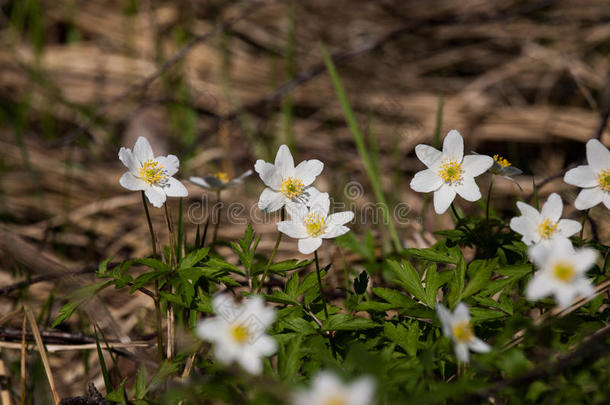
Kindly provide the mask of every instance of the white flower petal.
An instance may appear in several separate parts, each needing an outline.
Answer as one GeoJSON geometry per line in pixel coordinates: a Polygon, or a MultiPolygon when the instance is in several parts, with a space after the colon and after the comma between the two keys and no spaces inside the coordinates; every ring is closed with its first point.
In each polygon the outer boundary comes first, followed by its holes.
{"type": "Polygon", "coordinates": [[[277,350],[277,344],[275,340],[271,336],[263,334],[253,343],[253,347],[260,355],[265,356],[269,356],[274,354],[277,350]]]}
{"type": "Polygon", "coordinates": [[[296,221],[292,220],[290,221],[281,221],[277,223],[278,231],[283,233],[287,235],[292,238],[299,239],[308,237],[308,234],[301,221],[296,221]]]}
{"type": "Polygon", "coordinates": [[[315,179],[322,171],[325,165],[320,161],[316,159],[302,161],[299,165],[297,165],[294,171],[294,176],[298,178],[302,181],[305,186],[308,186],[313,183],[315,179]]]}
{"type": "Polygon", "coordinates": [[[126,147],[121,147],[118,155],[121,162],[128,168],[131,173],[137,174],[140,167],[140,163],[136,160],[132,153],[131,149],[125,148],[126,147]]]}
{"type": "Polygon", "coordinates": [[[277,315],[274,307],[266,305],[264,298],[258,295],[255,295],[248,298],[243,305],[244,313],[240,316],[243,318],[247,318],[251,316],[255,317],[266,329],[275,321],[277,315]]]}
{"type": "Polygon", "coordinates": [[[467,305],[461,302],[459,302],[454,309],[452,317],[453,321],[454,322],[458,322],[469,321],[470,319],[470,315],[469,310],[467,305]]]}
{"type": "Polygon", "coordinates": [[[372,404],[373,398],[375,391],[375,382],[372,378],[368,377],[361,377],[354,381],[347,387],[346,392],[348,396],[348,405],[367,405],[372,404]]]}
{"type": "Polygon", "coordinates": [[[330,203],[329,194],[327,193],[319,193],[309,200],[310,212],[315,212],[319,214],[323,217],[326,218],[328,214],[329,210],[330,203]]]}
{"type": "MultiPolygon", "coordinates": [[[[502,167],[499,171],[501,175],[506,176],[514,176],[519,175],[523,173],[522,170],[516,167],[512,166],[508,166],[506,167],[502,167]]],[[[509,178],[510,180],[515,181],[513,180],[509,178]]]]}
{"type": "Polygon", "coordinates": [[[134,157],[140,162],[143,163],[154,158],[153,152],[149,142],[146,138],[140,136],[137,140],[133,150],[134,157]]]}
{"type": "Polygon", "coordinates": [[[342,225],[338,225],[330,227],[329,227],[328,231],[322,235],[321,234],[321,238],[325,239],[329,239],[337,237],[342,235],[350,231],[351,230],[347,227],[342,225]]]}
{"type": "Polygon", "coordinates": [[[436,303],[436,312],[438,317],[441,322],[443,332],[446,337],[451,337],[451,331],[452,317],[450,312],[442,303],[436,303]]]}
{"type": "Polygon", "coordinates": [[[286,209],[292,221],[302,223],[305,218],[309,213],[308,208],[303,204],[296,203],[298,204],[287,204],[286,209]]]}
{"type": "Polygon", "coordinates": [[[420,144],[415,147],[415,152],[418,159],[428,167],[432,167],[436,165],[440,160],[442,156],[442,152],[439,151],[435,148],[431,146],[423,144],[420,144]]]}
{"type": "Polygon", "coordinates": [[[603,204],[604,204],[606,208],[610,210],[610,193],[605,193],[604,197],[603,198],[603,204]]]}
{"type": "Polygon", "coordinates": [[[528,255],[531,261],[536,264],[540,267],[542,267],[554,253],[553,245],[543,244],[538,244],[533,246],[528,249],[528,255]]]}
{"type": "Polygon", "coordinates": [[[179,166],[179,159],[174,155],[170,155],[166,156],[160,156],[153,159],[163,166],[164,174],[167,176],[172,176],[178,172],[179,166]]]}
{"type": "Polygon", "coordinates": [[[415,174],[413,178],[410,183],[410,187],[417,192],[431,192],[437,190],[443,183],[442,178],[435,172],[429,169],[426,169],[415,174]]]}
{"type": "Polygon", "coordinates": [[[578,221],[567,219],[561,219],[558,223],[556,237],[567,238],[577,233],[581,230],[582,226],[578,221]]]}
{"type": "Polygon", "coordinates": [[[434,192],[434,197],[433,199],[435,211],[439,215],[444,213],[449,207],[455,198],[456,194],[455,190],[451,187],[447,186],[442,186],[434,192]]]}
{"type": "Polygon", "coordinates": [[[154,186],[150,186],[145,190],[145,194],[149,201],[154,207],[159,208],[165,203],[166,199],[166,194],[161,187],[154,186]]]}
{"type": "Polygon", "coordinates": [[[574,205],[579,210],[585,210],[597,205],[604,200],[604,192],[598,187],[587,189],[581,190],[576,199],[574,205]]]}
{"type": "Polygon", "coordinates": [[[521,234],[523,236],[522,241],[527,245],[531,245],[537,242],[540,238],[536,231],[537,225],[531,219],[524,216],[512,218],[510,222],[510,228],[517,233],[521,234]]]}
{"type": "Polygon", "coordinates": [[[585,273],[594,265],[597,260],[598,254],[596,250],[589,248],[583,248],[576,251],[573,256],[574,263],[576,268],[579,273],[585,273]]]}
{"type": "Polygon", "coordinates": [[[480,339],[476,337],[474,337],[468,344],[469,347],[472,351],[480,353],[486,353],[490,351],[491,347],[486,343],[480,339]]]}
{"type": "Polygon", "coordinates": [[[276,155],[275,161],[275,165],[283,178],[294,176],[295,170],[294,161],[289,149],[286,145],[281,145],[276,155]]]}
{"type": "Polygon", "coordinates": [[[235,184],[239,184],[243,183],[245,179],[251,175],[252,175],[253,171],[251,170],[247,170],[247,171],[243,173],[239,176],[233,179],[229,182],[231,185],[235,184]]]}
{"type": "Polygon", "coordinates": [[[598,139],[592,139],[587,142],[586,146],[586,150],[587,160],[592,169],[597,172],[610,169],[610,152],[598,139]]]}
{"type": "Polygon", "coordinates": [[[326,224],[329,225],[343,225],[353,220],[354,216],[354,212],[350,211],[342,211],[344,212],[340,212],[332,214],[327,217],[326,224]]]}
{"type": "Polygon", "coordinates": [[[454,350],[456,354],[456,357],[461,361],[465,363],[469,363],[469,352],[467,344],[463,343],[454,343],[454,350]]]}
{"type": "Polygon", "coordinates": [[[198,186],[208,189],[214,189],[204,178],[192,176],[189,179],[190,182],[198,186]]]}
{"type": "Polygon", "coordinates": [[[592,285],[590,281],[585,278],[579,278],[573,282],[573,286],[572,286],[576,294],[582,297],[590,297],[595,293],[595,289],[592,285]]]}
{"type": "Polygon", "coordinates": [[[482,155],[467,155],[469,156],[464,156],[462,164],[464,176],[469,176],[476,177],[486,172],[493,165],[494,161],[490,156],[482,155]]]}
{"type": "Polygon", "coordinates": [[[588,188],[598,185],[598,181],[597,177],[591,167],[587,165],[581,165],[568,171],[565,175],[563,180],[568,184],[580,187],[584,187],[588,188]]]}
{"type": "Polygon", "coordinates": [[[134,191],[138,191],[145,190],[149,187],[147,183],[141,179],[137,178],[130,172],[125,172],[122,176],[119,181],[120,185],[129,190],[134,191]]]}
{"type": "Polygon", "coordinates": [[[527,218],[531,220],[532,222],[537,223],[542,222],[543,219],[542,216],[538,210],[532,206],[523,202],[519,201],[516,204],[522,215],[527,218]]]}
{"type": "Polygon", "coordinates": [[[287,199],[281,192],[274,191],[269,188],[263,190],[260,196],[258,204],[258,208],[262,211],[267,213],[274,212],[280,209],[286,203],[287,199]]]}
{"type": "Polygon", "coordinates": [[[454,187],[455,191],[464,199],[471,202],[479,200],[481,196],[480,190],[473,177],[464,176],[460,184],[454,187]]]}
{"type": "Polygon", "coordinates": [[[554,295],[555,299],[560,307],[564,309],[570,306],[574,301],[574,300],[578,294],[574,288],[574,287],[570,285],[566,285],[557,283],[554,291],[554,295]]]}
{"type": "Polygon", "coordinates": [[[306,238],[302,239],[299,239],[298,244],[298,249],[300,253],[305,254],[310,254],[312,253],[320,247],[322,243],[322,239],[320,238],[306,238]]]}
{"type": "Polygon", "coordinates": [[[561,197],[556,193],[552,193],[542,207],[541,211],[541,215],[545,218],[547,218],[556,223],[560,218],[563,210],[563,205],[561,197]]]}
{"type": "Polygon", "coordinates": [[[451,130],[446,136],[443,143],[443,156],[448,157],[457,162],[461,162],[463,157],[463,139],[460,133],[456,130],[451,130]]]}
{"type": "Polygon", "coordinates": [[[263,160],[259,159],[255,164],[255,170],[259,175],[264,184],[268,187],[274,190],[280,190],[282,181],[282,176],[280,170],[274,165],[263,160]]]}
{"type": "Polygon", "coordinates": [[[179,181],[173,177],[169,177],[166,183],[163,188],[163,189],[167,196],[174,197],[184,197],[188,196],[188,191],[184,185],[179,181]]]}
{"type": "Polygon", "coordinates": [[[212,342],[221,341],[224,337],[226,325],[223,324],[227,323],[221,318],[215,317],[202,320],[197,325],[195,329],[195,334],[201,339],[206,340],[212,342]]]}
{"type": "Polygon", "coordinates": [[[258,375],[263,371],[263,366],[261,358],[253,351],[247,350],[242,353],[238,358],[238,362],[244,370],[254,375],[258,375]]]}
{"type": "Polygon", "coordinates": [[[554,289],[555,284],[554,280],[552,280],[542,271],[538,271],[533,277],[528,284],[525,291],[527,299],[531,301],[535,301],[547,296],[551,294],[554,289]]]}

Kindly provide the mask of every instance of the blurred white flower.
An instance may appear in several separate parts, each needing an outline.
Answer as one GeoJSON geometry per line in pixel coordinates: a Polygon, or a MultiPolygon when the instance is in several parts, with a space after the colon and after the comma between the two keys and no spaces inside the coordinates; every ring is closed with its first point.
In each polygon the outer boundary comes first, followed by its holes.
{"type": "Polygon", "coordinates": [[[483,353],[490,351],[490,346],[475,336],[470,319],[469,309],[465,304],[460,302],[456,306],[452,314],[445,306],[440,303],[436,303],[436,308],[437,314],[441,322],[444,335],[451,338],[454,343],[454,348],[457,358],[464,362],[469,362],[469,349],[476,352],[483,353]]]}
{"type": "Polygon", "coordinates": [[[311,207],[309,209],[302,205],[286,205],[291,220],[277,222],[278,230],[292,238],[298,239],[298,251],[304,254],[310,254],[320,247],[323,239],[335,238],[350,231],[344,224],[354,219],[354,213],[350,211],[341,212],[328,215],[330,203],[328,193],[319,193],[310,202],[311,207]]]}
{"type": "Polygon", "coordinates": [[[610,210],[610,152],[598,139],[590,139],[586,145],[586,152],[588,165],[582,165],[568,171],[564,177],[564,181],[569,184],[583,188],[580,192],[575,201],[575,207],[580,210],[586,210],[602,202],[610,210]]]}
{"type": "Polygon", "coordinates": [[[525,203],[521,202],[516,203],[522,215],[518,217],[513,217],[510,222],[510,228],[514,231],[522,235],[522,241],[527,245],[532,245],[561,238],[566,239],[580,231],[582,227],[580,223],[576,221],[568,219],[560,219],[563,209],[563,205],[561,197],[557,193],[552,193],[543,206],[540,212],[533,207],[525,203]]]}
{"type": "Polygon", "coordinates": [[[222,172],[218,172],[212,175],[209,175],[202,177],[191,176],[189,179],[190,182],[194,184],[209,190],[216,191],[221,190],[238,185],[243,183],[245,179],[253,173],[252,170],[248,170],[239,176],[233,179],[229,179],[228,173],[222,172]]]}
{"type": "Polygon", "coordinates": [[[276,318],[276,312],[274,308],[265,306],[264,300],[259,296],[250,297],[242,305],[237,305],[230,296],[223,294],[214,297],[212,305],[216,316],[199,322],[195,331],[198,337],[214,344],[214,355],[222,364],[229,364],[234,361],[238,363],[247,371],[252,374],[261,374],[263,367],[261,358],[274,354],[278,348],[274,338],[264,333],[276,318]]]}
{"type": "Polygon", "coordinates": [[[322,171],[324,166],[322,162],[315,159],[303,161],[295,167],[293,158],[287,146],[281,145],[276,155],[274,164],[269,163],[259,159],[255,164],[255,170],[267,187],[262,191],[258,204],[259,209],[265,212],[273,212],[279,210],[284,206],[297,205],[306,205],[315,195],[320,194],[318,190],[311,186],[315,179],[322,171]]]}
{"type": "Polygon", "coordinates": [[[491,157],[483,155],[463,155],[463,138],[457,130],[451,130],[444,139],[442,152],[428,145],[420,144],[415,147],[416,156],[429,168],[416,173],[409,186],[417,192],[434,192],[434,207],[437,214],[444,214],[455,198],[456,194],[469,201],[475,201],[481,198],[480,190],[474,179],[488,170],[492,166],[494,161],[491,157]]]}
{"type": "Polygon", "coordinates": [[[528,253],[531,259],[540,269],[533,277],[526,288],[526,295],[528,299],[534,301],[552,294],[562,308],[568,307],[578,295],[589,296],[593,294],[594,290],[589,280],[585,278],[585,272],[593,266],[597,258],[597,252],[590,248],[574,249],[570,241],[566,239],[558,239],[549,244],[540,244],[530,248],[528,253]]]}
{"type": "Polygon", "coordinates": [[[311,388],[308,390],[303,390],[296,392],[293,396],[292,405],[372,405],[374,401],[375,384],[372,378],[368,377],[361,377],[348,384],[343,383],[334,373],[323,371],[317,374],[313,379],[311,388]]]}
{"type": "Polygon", "coordinates": [[[124,147],[120,147],[119,158],[124,165],[129,169],[120,179],[120,185],[129,190],[136,191],[143,191],[150,202],[155,207],[160,208],[166,200],[166,196],[173,197],[186,197],[189,193],[182,183],[172,177],[178,171],[179,165],[179,159],[173,155],[154,157],[152,149],[147,139],[140,136],[137,140],[133,150],[124,147]]]}

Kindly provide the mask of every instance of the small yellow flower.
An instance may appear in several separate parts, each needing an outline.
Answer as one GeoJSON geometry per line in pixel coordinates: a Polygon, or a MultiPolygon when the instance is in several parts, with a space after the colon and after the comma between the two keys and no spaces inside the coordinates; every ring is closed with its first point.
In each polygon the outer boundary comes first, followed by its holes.
{"type": "Polygon", "coordinates": [[[458,182],[461,178],[462,170],[462,166],[459,162],[452,160],[447,160],[442,164],[438,173],[445,183],[452,184],[458,182]]]}
{"type": "Polygon", "coordinates": [[[538,225],[537,230],[538,233],[542,239],[550,239],[557,230],[558,224],[559,223],[555,222],[548,218],[545,219],[545,220],[538,225]]]}
{"type": "Polygon", "coordinates": [[[287,198],[292,199],[299,197],[303,192],[305,188],[304,184],[300,179],[293,177],[287,177],[282,181],[280,190],[287,198]]]}
{"type": "Polygon", "coordinates": [[[511,166],[511,163],[506,159],[497,154],[493,156],[494,161],[500,166],[504,168],[505,167],[511,166]]]}

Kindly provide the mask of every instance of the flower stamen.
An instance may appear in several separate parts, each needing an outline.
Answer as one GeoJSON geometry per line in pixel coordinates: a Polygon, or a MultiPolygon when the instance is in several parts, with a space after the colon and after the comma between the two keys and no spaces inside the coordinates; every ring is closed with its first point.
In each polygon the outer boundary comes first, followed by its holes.
{"type": "Polygon", "coordinates": [[[603,170],[598,176],[598,180],[600,188],[604,191],[606,192],[610,192],[610,170],[603,170]]]}
{"type": "Polygon", "coordinates": [[[283,181],[281,185],[281,191],[284,195],[290,199],[298,198],[304,191],[305,187],[303,183],[300,179],[291,177],[286,177],[283,181]]]}
{"type": "Polygon", "coordinates": [[[325,227],[325,219],[319,214],[314,212],[307,215],[303,222],[306,230],[308,234],[312,237],[317,237],[324,233],[325,227]]]}
{"type": "Polygon", "coordinates": [[[454,325],[452,329],[452,334],[455,340],[459,342],[470,342],[474,337],[474,333],[471,322],[467,321],[463,321],[454,325]]]}
{"type": "Polygon", "coordinates": [[[168,178],[164,173],[164,167],[158,162],[150,159],[144,162],[139,170],[139,175],[144,181],[150,185],[161,183],[168,178]]]}
{"type": "Polygon", "coordinates": [[[224,183],[226,183],[229,181],[229,177],[227,173],[225,172],[218,172],[214,174],[214,178],[215,177],[219,180],[224,183]]]}
{"type": "Polygon", "coordinates": [[[576,272],[574,267],[572,264],[564,262],[557,262],[553,267],[553,274],[555,278],[564,283],[568,283],[574,279],[576,275],[576,272]]]}
{"type": "Polygon", "coordinates": [[[550,239],[553,234],[557,231],[558,223],[554,222],[548,218],[538,225],[537,230],[537,231],[541,238],[546,239],[550,239]]]}
{"type": "Polygon", "coordinates": [[[511,164],[508,160],[497,154],[493,156],[494,161],[500,166],[503,168],[506,167],[511,166],[511,164]]]}
{"type": "Polygon", "coordinates": [[[444,182],[448,184],[452,184],[460,181],[462,174],[462,165],[456,161],[451,160],[447,160],[442,164],[438,173],[444,182]]]}
{"type": "Polygon", "coordinates": [[[232,336],[238,344],[242,345],[249,341],[250,337],[251,339],[251,334],[249,329],[245,326],[241,324],[238,324],[231,327],[231,332],[232,336]]]}

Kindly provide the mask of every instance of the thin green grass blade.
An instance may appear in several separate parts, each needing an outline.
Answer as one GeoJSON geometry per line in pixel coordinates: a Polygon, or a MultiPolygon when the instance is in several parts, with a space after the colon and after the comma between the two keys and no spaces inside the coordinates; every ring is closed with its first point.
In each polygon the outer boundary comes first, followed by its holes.
{"type": "Polygon", "coordinates": [[[359,126],[333,62],[329,54],[324,45],[321,45],[321,49],[325,63],[338,98],[344,113],[348,126],[356,144],[359,154],[364,163],[365,169],[373,187],[376,199],[381,205],[385,224],[387,222],[394,246],[397,251],[402,251],[402,245],[393,221],[390,214],[381,186],[381,182],[379,177],[376,172],[374,162],[368,152],[364,137],[359,126]]]}

